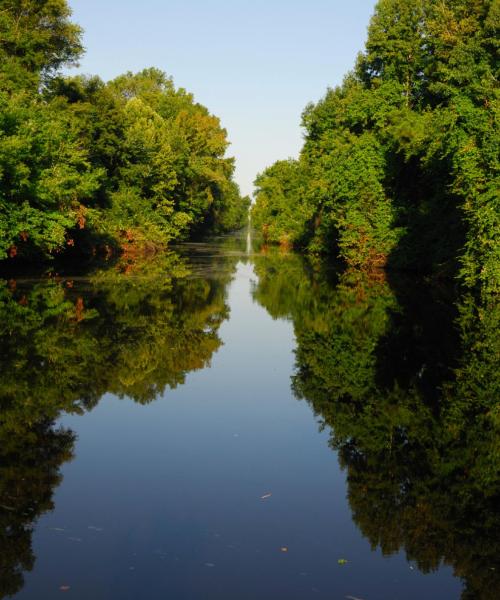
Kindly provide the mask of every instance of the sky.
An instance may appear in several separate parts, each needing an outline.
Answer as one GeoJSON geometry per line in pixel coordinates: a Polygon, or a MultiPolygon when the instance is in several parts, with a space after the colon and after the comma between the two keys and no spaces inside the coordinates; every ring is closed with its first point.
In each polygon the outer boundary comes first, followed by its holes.
{"type": "Polygon", "coordinates": [[[307,103],[318,101],[328,88],[340,84],[344,76],[354,63],[357,53],[363,49],[368,25],[376,0],[133,0],[69,0],[74,20],[83,27],[86,52],[77,71],[87,74],[96,74],[107,80],[127,71],[138,71],[151,66],[160,68],[173,78],[176,86],[185,88],[222,121],[231,143],[227,154],[236,158],[235,178],[244,194],[252,194],[255,176],[277,160],[298,156],[302,143],[301,114],[307,103]]]}

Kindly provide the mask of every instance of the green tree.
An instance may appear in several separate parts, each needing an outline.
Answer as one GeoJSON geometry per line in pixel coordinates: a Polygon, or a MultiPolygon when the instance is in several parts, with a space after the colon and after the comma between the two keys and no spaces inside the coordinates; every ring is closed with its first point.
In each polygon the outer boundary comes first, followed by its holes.
{"type": "Polygon", "coordinates": [[[71,238],[68,231],[82,224],[82,203],[91,203],[105,171],[91,165],[88,149],[82,146],[79,140],[80,125],[69,112],[54,102],[46,104],[25,96],[13,96],[0,92],[0,254],[14,256],[19,252],[26,254],[37,252],[47,255],[64,249],[71,238]]]}
{"type": "Polygon", "coordinates": [[[291,159],[287,161],[279,161],[267,169],[255,180],[257,203],[252,212],[253,225],[262,231],[265,240],[271,242],[280,244],[285,247],[300,244],[307,234],[307,227],[312,211],[304,201],[303,194],[305,187],[303,182],[304,176],[299,162],[291,159]]]}
{"type": "Polygon", "coordinates": [[[61,77],[59,68],[74,64],[82,52],[81,29],[69,20],[71,12],[65,0],[13,0],[2,4],[0,11],[0,259],[44,260],[71,251],[74,262],[84,255],[109,254],[124,250],[137,253],[164,248],[172,240],[207,232],[241,228],[245,224],[249,200],[242,198],[233,178],[234,160],[225,156],[228,145],[227,136],[218,119],[183,89],[176,89],[171,78],[157,68],[146,69],[137,74],[127,73],[106,84],[97,77],[61,77]]]}
{"type": "Polygon", "coordinates": [[[70,21],[71,12],[66,0],[4,0],[0,9],[0,89],[36,89],[42,83],[46,83],[62,66],[75,63],[83,51],[81,40],[82,29],[70,21]]]}
{"type": "Polygon", "coordinates": [[[261,230],[272,231],[275,242],[290,231],[309,230],[308,236],[292,236],[292,243],[313,253],[334,253],[350,267],[365,269],[384,265],[443,276],[458,276],[465,286],[497,294],[500,289],[500,224],[498,142],[498,29],[500,25],[498,1],[488,0],[445,2],[440,0],[379,0],[370,24],[365,51],[359,56],[354,69],[337,89],[331,90],[317,104],[308,106],[304,113],[305,142],[299,159],[301,178],[301,202],[297,205],[295,189],[283,189],[278,167],[269,169],[258,180],[254,220],[261,230]],[[258,184],[265,179],[265,191],[258,184]]]}

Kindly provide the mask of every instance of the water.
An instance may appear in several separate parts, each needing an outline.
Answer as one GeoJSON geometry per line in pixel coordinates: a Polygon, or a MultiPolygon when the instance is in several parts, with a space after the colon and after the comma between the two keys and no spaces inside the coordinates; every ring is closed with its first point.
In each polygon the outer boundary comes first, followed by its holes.
{"type": "Polygon", "coordinates": [[[252,252],[250,240],[245,238],[179,247],[176,253],[137,265],[122,265],[81,278],[65,276],[5,281],[2,287],[0,465],[0,597],[103,599],[358,599],[362,600],[496,598],[498,588],[498,412],[494,409],[498,382],[498,309],[457,297],[452,292],[383,276],[331,272],[291,254],[252,252]]]}

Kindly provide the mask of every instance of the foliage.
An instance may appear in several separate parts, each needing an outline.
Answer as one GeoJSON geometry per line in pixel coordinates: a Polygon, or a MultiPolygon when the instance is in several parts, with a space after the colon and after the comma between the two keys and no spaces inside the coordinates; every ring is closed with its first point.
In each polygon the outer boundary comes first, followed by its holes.
{"type": "Polygon", "coordinates": [[[78,249],[80,253],[110,252],[113,248],[163,246],[170,241],[209,231],[222,231],[241,228],[245,223],[249,200],[241,198],[238,187],[233,180],[234,160],[224,157],[228,146],[226,133],[218,120],[183,89],[176,89],[171,79],[157,69],[147,69],[137,74],[128,73],[106,84],[97,77],[61,77],[59,67],[74,63],[82,51],[80,40],[81,30],[69,20],[70,12],[65,0],[13,0],[3,4],[0,14],[0,260],[15,257],[31,260],[50,257],[69,249],[78,249]]]}
{"type": "Polygon", "coordinates": [[[288,161],[279,161],[264,171],[255,181],[257,196],[259,200],[252,210],[252,223],[257,229],[261,230],[266,242],[278,243],[285,247],[290,246],[306,238],[308,231],[308,223],[313,214],[304,200],[300,164],[290,158],[288,161]]]}
{"type": "Polygon", "coordinates": [[[71,12],[65,0],[3,0],[0,15],[0,89],[14,89],[23,90],[28,87],[36,90],[40,84],[46,82],[64,64],[74,64],[84,51],[81,42],[81,28],[69,20],[71,12]]]}
{"type": "Polygon", "coordinates": [[[254,222],[273,243],[284,240],[313,252],[334,253],[350,267],[369,268],[382,265],[444,275],[458,275],[466,286],[490,292],[500,292],[500,208],[498,190],[498,33],[500,18],[497,0],[443,2],[439,0],[379,0],[370,24],[365,51],[359,56],[354,69],[339,87],[329,91],[316,105],[308,105],[303,115],[305,142],[299,159],[288,163],[286,179],[295,183],[283,186],[283,162],[279,162],[258,177],[254,222]]]}
{"type": "Polygon", "coordinates": [[[104,171],[91,166],[88,150],[82,147],[78,140],[78,124],[73,121],[70,114],[55,103],[43,104],[25,95],[0,94],[0,254],[14,256],[20,251],[28,255],[34,251],[49,254],[63,248],[68,241],[67,232],[78,225],[82,210],[82,203],[91,202],[94,193],[98,190],[104,171]]]}

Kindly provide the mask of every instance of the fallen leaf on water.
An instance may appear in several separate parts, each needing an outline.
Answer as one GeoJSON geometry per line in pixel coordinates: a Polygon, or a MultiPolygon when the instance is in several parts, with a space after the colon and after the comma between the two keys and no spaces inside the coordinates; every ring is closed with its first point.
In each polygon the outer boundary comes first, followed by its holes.
{"type": "Polygon", "coordinates": [[[271,497],[272,495],[272,493],[267,493],[263,495],[262,494],[261,499],[267,499],[271,497]]]}
{"type": "Polygon", "coordinates": [[[338,559],[338,564],[340,565],[344,565],[348,563],[349,562],[345,559],[338,559]]]}

